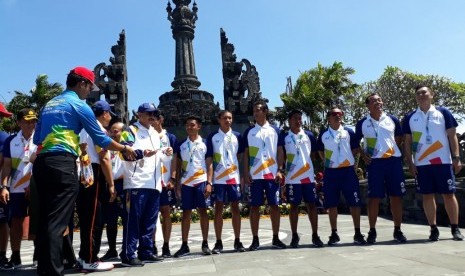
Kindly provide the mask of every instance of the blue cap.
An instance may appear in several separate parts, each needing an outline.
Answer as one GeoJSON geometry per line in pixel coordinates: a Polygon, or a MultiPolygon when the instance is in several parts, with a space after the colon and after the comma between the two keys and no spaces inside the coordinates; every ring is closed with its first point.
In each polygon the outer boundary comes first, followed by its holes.
{"type": "Polygon", "coordinates": [[[116,116],[116,114],[111,110],[111,106],[107,102],[103,100],[99,100],[93,104],[92,108],[94,112],[97,111],[108,111],[112,116],[116,116]]]}
{"type": "Polygon", "coordinates": [[[149,103],[145,103],[141,104],[138,108],[138,112],[152,113],[156,111],[156,109],[154,105],[149,103]]]}

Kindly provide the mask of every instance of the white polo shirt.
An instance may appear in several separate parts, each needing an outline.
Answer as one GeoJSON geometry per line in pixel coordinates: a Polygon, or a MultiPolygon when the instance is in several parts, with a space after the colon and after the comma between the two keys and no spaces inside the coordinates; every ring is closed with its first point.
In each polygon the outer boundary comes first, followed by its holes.
{"type": "Polygon", "coordinates": [[[266,179],[268,180],[275,179],[278,170],[277,159],[277,150],[279,129],[277,127],[273,126],[267,122],[262,126],[256,124],[254,126],[247,129],[244,134],[244,147],[248,148],[249,168],[249,172],[253,179],[257,180],[260,179],[266,179]]]}
{"type": "MultiPolygon", "coordinates": [[[[92,163],[96,164],[100,164],[99,152],[106,151],[106,150],[94,144],[93,140],[92,139],[83,127],[79,135],[79,144],[87,144],[87,153],[91,162],[92,163]]],[[[101,123],[97,120],[97,123],[102,131],[105,133],[107,133],[106,129],[105,129],[101,123]]]]}
{"type": "Polygon", "coordinates": [[[37,147],[32,141],[33,133],[29,139],[25,139],[23,136],[22,131],[20,131],[15,135],[13,135],[7,138],[3,147],[3,157],[11,159],[11,169],[9,183],[10,188],[9,193],[25,193],[25,188],[29,187],[33,164],[29,161],[30,155],[36,151],[37,147]]]}
{"type": "Polygon", "coordinates": [[[207,139],[207,151],[206,158],[211,157],[213,162],[213,184],[240,184],[239,162],[237,155],[243,153],[243,144],[241,135],[237,132],[230,130],[226,133],[225,133],[220,129],[210,134],[207,139]]]}
{"type": "Polygon", "coordinates": [[[309,131],[301,130],[296,134],[290,131],[279,134],[278,147],[283,147],[285,155],[285,166],[287,174],[286,179],[286,184],[306,184],[315,182],[313,164],[310,156],[312,152],[316,152],[316,140],[313,134],[309,131]]]}
{"type": "Polygon", "coordinates": [[[378,122],[369,115],[361,119],[356,126],[356,138],[358,143],[363,137],[365,141],[364,146],[365,152],[371,155],[371,158],[380,158],[399,157],[401,156],[401,152],[396,143],[395,137],[402,136],[402,130],[399,121],[396,117],[387,114],[383,112],[378,122]]]}
{"type": "Polygon", "coordinates": [[[156,161],[157,161],[155,173],[155,178],[157,182],[160,182],[161,187],[166,187],[169,180],[170,180],[171,176],[172,169],[176,169],[171,167],[171,162],[174,155],[175,157],[177,153],[175,150],[176,141],[176,137],[172,134],[163,129],[160,133],[158,133],[160,141],[158,149],[159,149],[156,155],[156,161]],[[168,156],[162,152],[170,147],[173,148],[173,155],[168,156]]]}
{"type": "Polygon", "coordinates": [[[451,154],[448,136],[446,130],[450,128],[454,128],[458,126],[457,122],[449,110],[443,107],[436,107],[432,105],[426,114],[419,109],[416,110],[408,114],[404,119],[403,128],[404,133],[412,135],[412,151],[414,155],[414,164],[417,166],[441,164],[452,164],[451,154]]]}
{"type": "Polygon", "coordinates": [[[206,142],[203,138],[199,136],[195,141],[191,141],[188,137],[180,143],[179,143],[177,148],[178,156],[182,161],[181,168],[181,184],[183,185],[194,186],[199,183],[207,181],[207,174],[205,158],[207,149],[206,142]]]}
{"type": "Polygon", "coordinates": [[[317,147],[318,151],[323,151],[325,158],[324,164],[325,168],[340,168],[344,167],[353,166],[355,161],[352,152],[353,148],[354,149],[360,148],[355,138],[355,133],[350,128],[344,127],[341,125],[338,130],[334,130],[330,127],[320,133],[317,143],[317,147]]]}

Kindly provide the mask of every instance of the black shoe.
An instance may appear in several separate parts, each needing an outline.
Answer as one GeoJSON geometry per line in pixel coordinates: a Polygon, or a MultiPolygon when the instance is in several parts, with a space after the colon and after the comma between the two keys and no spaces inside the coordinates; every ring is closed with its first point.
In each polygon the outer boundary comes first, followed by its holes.
{"type": "Polygon", "coordinates": [[[432,229],[431,228],[430,233],[429,240],[432,241],[438,241],[439,239],[439,230],[436,228],[432,229]]]}
{"type": "Polygon", "coordinates": [[[218,254],[222,253],[223,249],[223,245],[221,240],[219,241],[217,241],[214,246],[213,250],[211,252],[214,254],[218,254]]]}
{"type": "Polygon", "coordinates": [[[237,243],[235,240],[234,245],[234,250],[237,252],[245,252],[246,250],[241,242],[237,241],[237,243]]]}
{"type": "Polygon", "coordinates": [[[365,236],[360,233],[358,233],[354,235],[354,243],[360,245],[366,244],[367,243],[365,239],[365,236]]]}
{"type": "Polygon", "coordinates": [[[162,249],[162,257],[167,258],[169,258],[173,256],[171,255],[169,247],[167,247],[163,246],[162,249]]]}
{"type": "Polygon", "coordinates": [[[8,258],[4,257],[0,257],[0,270],[2,270],[2,269],[8,262],[8,258]]]}
{"type": "Polygon", "coordinates": [[[312,238],[312,242],[313,246],[317,247],[319,248],[324,246],[324,243],[323,243],[318,235],[313,235],[312,238]]]}
{"type": "Polygon", "coordinates": [[[465,238],[464,237],[461,233],[459,229],[460,228],[457,228],[452,231],[453,240],[457,241],[461,241],[465,238]]]}
{"type": "Polygon", "coordinates": [[[3,265],[4,266],[0,268],[3,270],[11,270],[18,269],[22,267],[22,264],[20,259],[16,260],[11,259],[10,261],[3,265]]]}
{"type": "Polygon", "coordinates": [[[118,258],[118,254],[116,250],[114,249],[110,249],[99,259],[103,262],[111,260],[118,258]]]}
{"type": "Polygon", "coordinates": [[[371,244],[375,244],[376,242],[377,237],[377,233],[376,230],[371,230],[368,232],[367,243],[371,244]]]}
{"type": "Polygon", "coordinates": [[[152,263],[159,262],[163,261],[163,257],[161,257],[151,254],[153,255],[151,255],[144,257],[140,257],[139,259],[144,263],[152,263]]]}
{"type": "Polygon", "coordinates": [[[286,249],[287,246],[278,238],[274,238],[272,242],[272,247],[278,249],[286,249]]]}
{"type": "Polygon", "coordinates": [[[252,243],[249,247],[249,251],[254,251],[258,250],[260,246],[258,236],[256,239],[254,236],[252,243]]]}
{"type": "Polygon", "coordinates": [[[130,260],[126,260],[122,259],[121,264],[122,266],[127,267],[140,267],[144,266],[144,264],[140,259],[136,258],[130,260]]]}
{"type": "Polygon", "coordinates": [[[329,239],[327,243],[329,245],[335,245],[340,243],[340,238],[337,233],[332,233],[330,237],[329,235],[329,239]]]}
{"type": "Polygon", "coordinates": [[[202,245],[201,249],[204,256],[205,255],[211,255],[212,253],[208,245],[208,242],[203,242],[202,245]]]}
{"type": "Polygon", "coordinates": [[[395,230],[393,234],[394,240],[398,242],[399,243],[406,243],[407,241],[407,239],[401,230],[395,230]]]}
{"type": "Polygon", "coordinates": [[[181,247],[174,255],[175,258],[182,257],[187,255],[190,254],[190,251],[188,246],[183,244],[181,247]]]}
{"type": "Polygon", "coordinates": [[[298,235],[296,234],[294,235],[292,235],[292,239],[290,245],[291,248],[298,248],[300,239],[298,235]]]}

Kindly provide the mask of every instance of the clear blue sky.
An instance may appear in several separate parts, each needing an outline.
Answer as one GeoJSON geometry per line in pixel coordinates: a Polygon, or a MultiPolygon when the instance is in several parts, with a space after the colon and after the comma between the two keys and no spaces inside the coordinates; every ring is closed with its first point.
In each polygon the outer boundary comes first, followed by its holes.
{"type": "MultiPolygon", "coordinates": [[[[386,66],[397,66],[404,70],[416,73],[442,75],[459,82],[465,82],[465,1],[457,0],[288,0],[284,1],[246,0],[197,0],[199,10],[194,45],[197,76],[202,83],[201,88],[214,94],[216,100],[223,106],[223,87],[219,28],[224,28],[229,39],[235,46],[238,59],[247,58],[256,66],[260,76],[262,93],[270,100],[270,107],[281,106],[279,96],[285,89],[286,77],[291,76],[294,82],[302,71],[315,67],[319,62],[326,66],[338,61],[357,70],[352,79],[358,83],[375,80],[380,76],[386,66]]],[[[0,95],[8,101],[16,90],[27,92],[34,86],[35,77],[40,74],[48,74],[50,82],[65,83],[67,73],[73,66],[82,65],[93,68],[99,62],[107,62],[111,55],[110,47],[115,44],[122,29],[126,30],[129,101],[130,108],[134,110],[141,102],[153,102],[158,104],[158,98],[162,93],[172,90],[170,84],[174,76],[174,41],[171,36],[170,22],[166,18],[166,0],[108,0],[54,1],[0,0],[0,95]]]]}

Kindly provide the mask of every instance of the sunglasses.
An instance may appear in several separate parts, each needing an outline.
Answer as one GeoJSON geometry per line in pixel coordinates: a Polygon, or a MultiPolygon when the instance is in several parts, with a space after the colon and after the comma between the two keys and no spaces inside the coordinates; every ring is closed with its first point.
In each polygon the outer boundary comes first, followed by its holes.
{"type": "Polygon", "coordinates": [[[339,112],[329,112],[329,115],[332,116],[343,116],[344,113],[341,111],[337,111],[339,112]]]}

